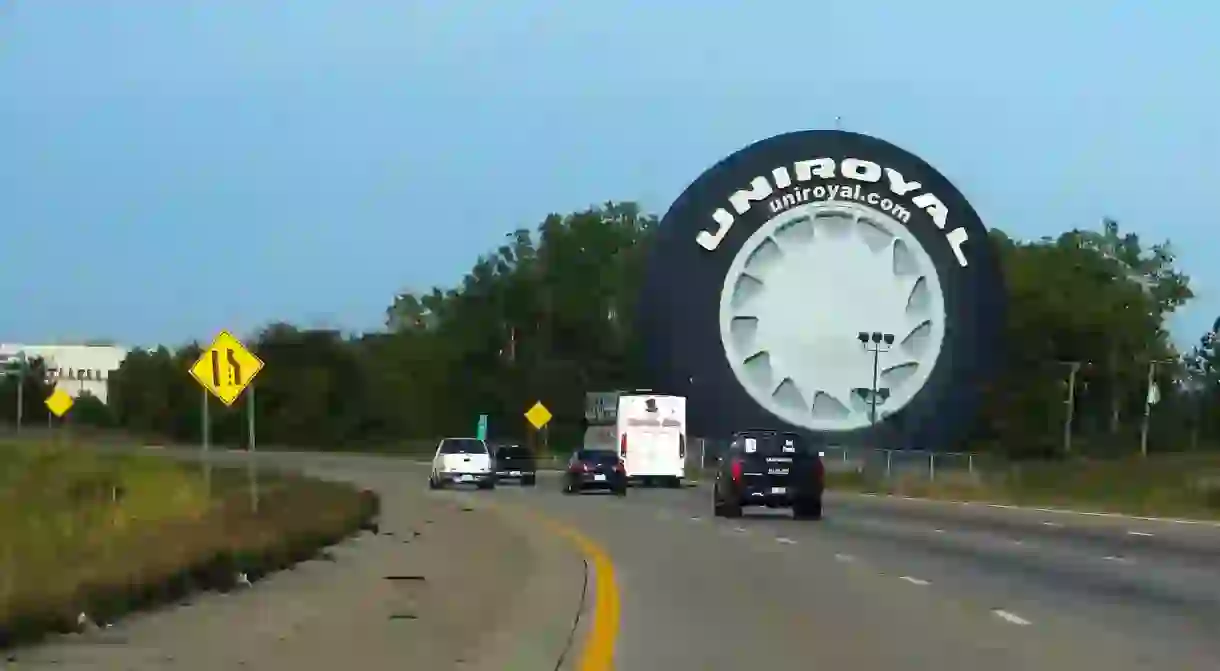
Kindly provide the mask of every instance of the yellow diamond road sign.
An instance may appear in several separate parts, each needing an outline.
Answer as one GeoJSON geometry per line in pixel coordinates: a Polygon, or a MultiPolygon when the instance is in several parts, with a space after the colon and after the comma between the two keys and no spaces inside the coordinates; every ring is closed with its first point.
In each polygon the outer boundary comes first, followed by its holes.
{"type": "Polygon", "coordinates": [[[61,417],[70,410],[74,403],[73,398],[68,394],[62,390],[56,389],[45,401],[46,406],[56,417],[61,417]]]}
{"type": "Polygon", "coordinates": [[[240,342],[226,331],[222,331],[191,368],[190,373],[201,385],[228,406],[233,404],[254,378],[264,368],[264,363],[240,342]]]}
{"type": "Polygon", "coordinates": [[[539,401],[525,413],[525,417],[536,429],[540,429],[548,423],[552,418],[551,412],[539,401]]]}

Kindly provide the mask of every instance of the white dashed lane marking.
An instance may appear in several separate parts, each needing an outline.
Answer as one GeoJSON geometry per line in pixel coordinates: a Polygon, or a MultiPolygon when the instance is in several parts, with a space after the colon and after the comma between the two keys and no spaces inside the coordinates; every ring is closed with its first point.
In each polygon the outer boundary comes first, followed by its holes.
{"type": "Polygon", "coordinates": [[[1045,526],[1056,528],[1061,528],[1063,525],[1059,523],[1049,521],[1045,521],[1041,523],[1045,526]]]}
{"type": "Polygon", "coordinates": [[[748,533],[748,530],[746,528],[739,526],[735,526],[732,530],[736,533],[748,533]]]}
{"type": "Polygon", "coordinates": [[[838,561],[848,563],[855,561],[855,557],[849,554],[837,553],[834,558],[838,561]]]}
{"type": "Polygon", "coordinates": [[[900,579],[915,585],[924,586],[931,584],[928,581],[921,579],[909,576],[901,576],[900,579]]]}
{"type": "Polygon", "coordinates": [[[996,609],[992,611],[994,615],[1012,624],[1023,626],[1027,626],[1031,624],[1031,622],[1011,612],[999,609],[996,609]]]}
{"type": "Polygon", "coordinates": [[[785,544],[796,544],[796,541],[790,538],[784,537],[779,537],[775,539],[778,543],[785,544]]]}
{"type": "Polygon", "coordinates": [[[1132,536],[1147,537],[1151,537],[1154,535],[1151,533],[1131,530],[1126,533],[1132,536]]]}
{"type": "Polygon", "coordinates": [[[1112,562],[1122,563],[1126,564],[1133,563],[1133,560],[1127,558],[1116,556],[1107,556],[1103,558],[1108,561],[1114,561],[1112,562]]]}

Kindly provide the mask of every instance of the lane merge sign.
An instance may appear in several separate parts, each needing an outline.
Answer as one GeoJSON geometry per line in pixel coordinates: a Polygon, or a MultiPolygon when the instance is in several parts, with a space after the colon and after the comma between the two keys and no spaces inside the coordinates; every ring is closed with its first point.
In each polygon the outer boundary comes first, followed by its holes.
{"type": "Polygon", "coordinates": [[[199,384],[227,406],[231,406],[264,367],[264,362],[255,355],[227,331],[221,331],[190,369],[190,373],[199,384]]]}

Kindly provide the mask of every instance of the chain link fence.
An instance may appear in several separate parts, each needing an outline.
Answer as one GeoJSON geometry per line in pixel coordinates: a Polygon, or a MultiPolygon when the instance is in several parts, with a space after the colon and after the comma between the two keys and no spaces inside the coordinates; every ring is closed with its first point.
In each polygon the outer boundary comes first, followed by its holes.
{"type": "MultiPolygon", "coordinates": [[[[837,446],[824,448],[824,463],[827,471],[834,473],[856,473],[872,478],[919,478],[934,481],[939,477],[959,477],[978,478],[986,466],[985,459],[979,455],[966,452],[947,452],[916,450],[897,450],[873,448],[837,446]]],[[[706,472],[713,469],[727,449],[729,443],[728,439],[691,438],[691,448],[687,456],[687,474],[706,472]]]]}

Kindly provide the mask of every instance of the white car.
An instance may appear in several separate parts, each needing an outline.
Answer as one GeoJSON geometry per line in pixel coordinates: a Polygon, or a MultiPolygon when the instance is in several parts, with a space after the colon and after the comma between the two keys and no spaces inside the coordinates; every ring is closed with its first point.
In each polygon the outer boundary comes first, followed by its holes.
{"type": "Polygon", "coordinates": [[[474,484],[480,489],[494,489],[496,482],[496,475],[490,453],[485,441],[475,438],[444,438],[439,443],[432,461],[429,482],[430,489],[439,489],[451,484],[474,484]]]}

